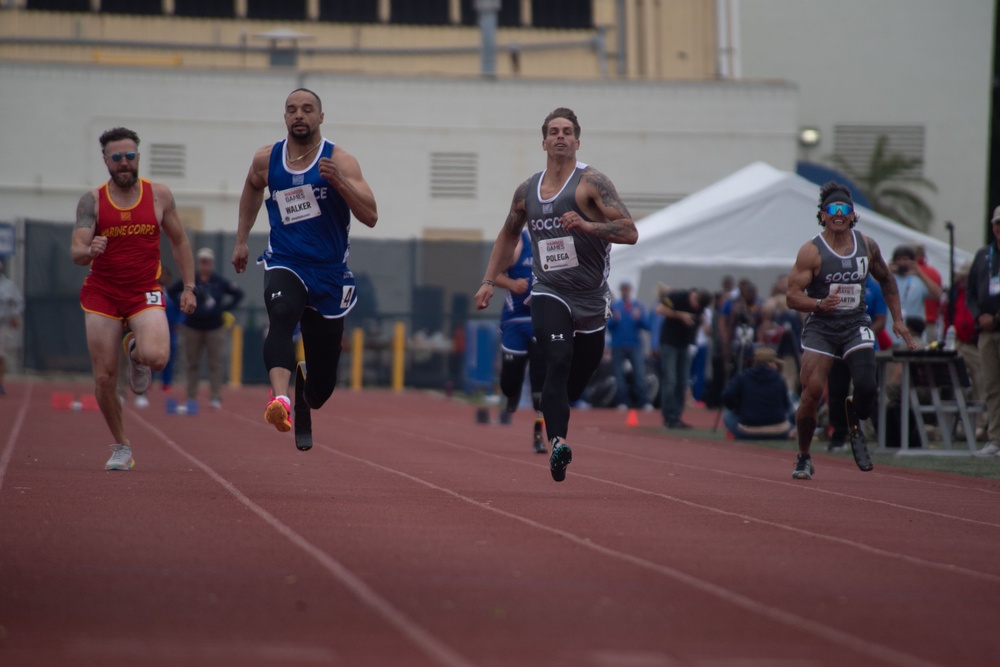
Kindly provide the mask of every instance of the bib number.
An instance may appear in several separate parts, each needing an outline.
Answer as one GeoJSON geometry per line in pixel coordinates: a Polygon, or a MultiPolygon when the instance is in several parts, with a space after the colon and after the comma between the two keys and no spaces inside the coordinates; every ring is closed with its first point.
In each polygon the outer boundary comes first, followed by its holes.
{"type": "Polygon", "coordinates": [[[147,305],[151,305],[156,306],[162,305],[163,300],[161,291],[155,290],[157,291],[151,291],[146,293],[147,305]]]}
{"type": "Polygon", "coordinates": [[[575,240],[571,235],[549,239],[543,239],[538,242],[538,249],[542,267],[546,271],[557,271],[577,267],[579,263],[575,247],[575,240]]]}
{"type": "Polygon", "coordinates": [[[304,185],[277,192],[277,202],[280,207],[283,223],[290,224],[320,216],[321,212],[314,192],[311,185],[304,185]]]}
{"type": "Polygon", "coordinates": [[[861,306],[861,298],[862,286],[859,284],[840,284],[834,283],[830,285],[830,293],[840,297],[840,301],[836,306],[835,310],[858,310],[861,306]]]}
{"type": "Polygon", "coordinates": [[[867,342],[875,342],[875,336],[873,332],[870,328],[866,326],[862,326],[860,329],[860,334],[862,341],[867,342]]]}
{"type": "Polygon", "coordinates": [[[340,305],[341,309],[345,309],[349,307],[353,298],[355,290],[355,286],[351,285],[349,286],[344,286],[342,289],[342,299],[340,305]]]}

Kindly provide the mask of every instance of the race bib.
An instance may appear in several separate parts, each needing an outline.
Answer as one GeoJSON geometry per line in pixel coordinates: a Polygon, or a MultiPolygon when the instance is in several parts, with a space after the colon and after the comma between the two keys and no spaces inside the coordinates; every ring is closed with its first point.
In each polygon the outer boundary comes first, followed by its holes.
{"type": "Polygon", "coordinates": [[[1000,276],[991,276],[989,282],[989,296],[995,296],[1000,295],[1000,276]]]}
{"type": "Polygon", "coordinates": [[[861,284],[840,284],[834,283],[830,285],[830,294],[839,296],[841,300],[836,306],[835,310],[857,310],[861,308],[862,290],[861,284]]]}
{"type": "Polygon", "coordinates": [[[575,242],[573,236],[566,236],[556,238],[539,240],[538,249],[542,267],[546,271],[557,271],[578,266],[578,259],[575,247],[575,242]]]}
{"type": "Polygon", "coordinates": [[[289,224],[320,216],[321,212],[318,203],[311,185],[306,184],[277,192],[276,200],[280,208],[284,224],[289,224]]]}

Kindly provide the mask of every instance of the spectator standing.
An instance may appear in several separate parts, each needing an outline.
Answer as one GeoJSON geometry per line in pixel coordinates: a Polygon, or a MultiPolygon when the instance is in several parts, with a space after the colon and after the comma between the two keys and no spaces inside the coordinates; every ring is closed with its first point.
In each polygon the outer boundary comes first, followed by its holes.
{"type": "MultiPolygon", "coordinates": [[[[202,247],[197,253],[195,293],[199,302],[195,311],[187,315],[182,329],[187,363],[187,398],[192,401],[196,398],[200,376],[201,356],[207,356],[209,369],[210,404],[213,409],[221,409],[221,389],[223,381],[223,352],[227,337],[224,314],[234,309],[243,298],[243,290],[234,282],[228,280],[215,271],[215,254],[210,248],[202,247]]],[[[178,299],[184,287],[179,280],[167,291],[171,298],[178,299]]]]}
{"type": "Polygon", "coordinates": [[[789,418],[792,410],[787,386],[781,372],[781,362],[772,348],[762,347],[755,350],[751,367],[742,371],[731,380],[723,391],[722,398],[724,407],[723,421],[728,431],[738,439],[786,439],[792,436],[793,426],[789,418]]]}
{"type": "Polygon", "coordinates": [[[645,410],[651,410],[652,406],[648,398],[646,384],[644,351],[641,330],[649,330],[649,314],[644,305],[632,299],[632,285],[626,282],[620,285],[620,299],[611,304],[611,317],[608,324],[611,342],[611,354],[617,389],[617,404],[620,409],[628,409],[631,405],[629,387],[626,381],[625,365],[626,359],[631,364],[632,380],[638,405],[645,410]]]}
{"type": "MultiPolygon", "coordinates": [[[[940,294],[938,298],[926,298],[924,306],[924,311],[926,326],[926,338],[928,343],[941,339],[943,334],[938,328],[941,299],[940,294]]],[[[914,244],[913,248],[916,256],[916,262],[924,273],[940,288],[942,287],[942,278],[939,271],[927,263],[925,246],[921,244],[914,244]]]]}
{"type": "Polygon", "coordinates": [[[934,282],[917,261],[916,251],[911,246],[903,245],[894,249],[890,270],[894,273],[900,297],[901,311],[904,322],[914,339],[926,340],[924,335],[927,328],[927,322],[925,313],[926,303],[929,299],[939,300],[941,295],[941,286],[934,282]]]}
{"type": "Polygon", "coordinates": [[[988,421],[987,432],[988,442],[974,454],[985,457],[1000,455],[1000,314],[1000,244],[1000,206],[993,211],[991,222],[992,242],[978,251],[974,257],[967,280],[966,303],[979,331],[978,348],[981,358],[981,384],[987,407],[988,421]]]}
{"type": "Polygon", "coordinates": [[[661,410],[665,427],[672,429],[687,429],[691,427],[682,420],[690,372],[690,346],[694,343],[697,329],[700,325],[703,311],[713,302],[711,292],[693,289],[672,291],[664,287],[660,293],[660,301],[655,310],[665,317],[660,334],[661,386],[661,410]]]}
{"type": "MultiPolygon", "coordinates": [[[[956,337],[955,348],[964,361],[971,383],[971,397],[977,401],[984,401],[981,371],[982,372],[981,356],[978,347],[979,334],[975,320],[966,303],[967,286],[972,262],[967,260],[956,272],[953,296],[954,321],[947,321],[947,314],[951,309],[950,305],[944,316],[945,328],[952,323],[955,327],[956,337]]],[[[981,412],[977,416],[976,438],[986,437],[987,413],[981,412]]]]}
{"type": "Polygon", "coordinates": [[[4,272],[4,265],[0,261],[0,396],[5,394],[4,382],[7,369],[7,350],[14,332],[20,325],[24,307],[24,300],[23,295],[17,286],[4,272]]]}

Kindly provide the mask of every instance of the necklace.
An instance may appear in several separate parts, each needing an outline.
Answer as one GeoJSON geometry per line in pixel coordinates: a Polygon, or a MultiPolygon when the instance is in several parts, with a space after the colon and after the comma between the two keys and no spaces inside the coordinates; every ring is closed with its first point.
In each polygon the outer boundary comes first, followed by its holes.
{"type": "Polygon", "coordinates": [[[288,151],[288,146],[286,141],[286,161],[291,164],[297,162],[301,160],[310,154],[324,142],[322,137],[319,142],[302,155],[296,158],[292,159],[288,151]]]}

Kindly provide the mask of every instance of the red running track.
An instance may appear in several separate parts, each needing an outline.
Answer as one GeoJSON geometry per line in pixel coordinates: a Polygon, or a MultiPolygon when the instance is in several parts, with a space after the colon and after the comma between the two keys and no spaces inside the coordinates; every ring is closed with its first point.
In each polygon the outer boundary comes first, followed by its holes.
{"type": "Polygon", "coordinates": [[[843,665],[996,665],[1000,652],[1000,486],[997,482],[882,467],[863,475],[848,461],[818,454],[813,482],[792,481],[790,453],[725,442],[706,442],[656,430],[657,413],[639,414],[645,428],[626,428],[621,412],[575,412],[569,435],[575,458],[564,484],[551,482],[545,457],[530,453],[530,414],[517,413],[512,426],[474,424],[472,407],[429,394],[339,391],[314,418],[316,447],[306,454],[262,421],[263,389],[230,390],[223,411],[191,416],[166,415],[158,391],[149,410],[126,410],[137,466],[132,472],[103,472],[108,436],[99,413],[52,410],[50,392],[68,386],[35,382],[9,385],[0,415],[0,665],[370,665],[672,667],[843,665]]]}

